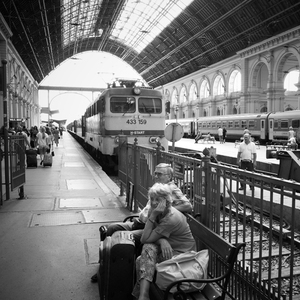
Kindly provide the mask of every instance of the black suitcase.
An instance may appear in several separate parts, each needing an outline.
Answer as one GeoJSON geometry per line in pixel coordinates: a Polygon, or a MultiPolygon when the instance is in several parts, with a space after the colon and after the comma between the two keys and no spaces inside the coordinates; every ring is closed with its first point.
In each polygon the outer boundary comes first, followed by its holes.
{"type": "Polygon", "coordinates": [[[132,233],[129,231],[117,231],[112,236],[106,237],[106,239],[100,243],[99,254],[99,267],[97,275],[100,298],[100,300],[131,300],[134,298],[131,294],[134,286],[135,262],[135,244],[132,233]]]}
{"type": "Polygon", "coordinates": [[[51,154],[52,153],[45,153],[44,155],[43,164],[44,168],[46,166],[52,167],[52,164],[53,158],[51,154]]]}
{"type": "Polygon", "coordinates": [[[35,149],[28,149],[25,151],[26,155],[26,162],[27,168],[37,168],[37,150],[35,149]]]}

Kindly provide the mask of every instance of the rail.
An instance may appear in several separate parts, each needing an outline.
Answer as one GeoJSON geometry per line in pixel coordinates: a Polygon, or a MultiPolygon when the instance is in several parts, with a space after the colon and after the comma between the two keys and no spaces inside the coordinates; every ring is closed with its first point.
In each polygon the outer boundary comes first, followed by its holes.
{"type": "Polygon", "coordinates": [[[233,244],[242,242],[246,242],[246,247],[240,254],[238,258],[239,263],[235,267],[226,294],[233,299],[241,298],[254,299],[293,299],[299,295],[300,291],[292,287],[300,282],[300,271],[298,266],[300,261],[300,220],[299,216],[300,194],[300,184],[294,181],[243,170],[211,161],[210,155],[197,158],[161,151],[160,147],[154,148],[143,147],[138,145],[138,140],[133,144],[128,143],[124,140],[119,142],[119,176],[121,184],[126,191],[128,208],[135,212],[146,204],[148,188],[154,183],[152,175],[156,164],[163,162],[171,164],[174,170],[174,179],[177,184],[190,199],[194,207],[194,212],[201,215],[201,222],[206,226],[233,244]],[[242,190],[238,190],[241,183],[246,187],[242,190]],[[249,186],[254,187],[252,191],[249,186]]]}

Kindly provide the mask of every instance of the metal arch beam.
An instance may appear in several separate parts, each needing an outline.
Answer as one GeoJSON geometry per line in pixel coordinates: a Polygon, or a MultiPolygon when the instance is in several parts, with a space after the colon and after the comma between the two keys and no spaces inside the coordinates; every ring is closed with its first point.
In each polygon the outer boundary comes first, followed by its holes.
{"type": "Polygon", "coordinates": [[[12,1],[12,3],[17,14],[17,16],[22,27],[22,28],[27,40],[32,52],[36,62],[41,75],[44,79],[45,75],[42,69],[36,54],[32,44],[30,40],[24,25],[19,13],[19,12],[14,1],[12,1]]]}
{"type": "Polygon", "coordinates": [[[40,86],[39,85],[38,90],[47,90],[64,91],[83,91],[98,92],[102,92],[106,89],[103,88],[99,88],[85,87],[71,87],[53,86],[40,86]]]}

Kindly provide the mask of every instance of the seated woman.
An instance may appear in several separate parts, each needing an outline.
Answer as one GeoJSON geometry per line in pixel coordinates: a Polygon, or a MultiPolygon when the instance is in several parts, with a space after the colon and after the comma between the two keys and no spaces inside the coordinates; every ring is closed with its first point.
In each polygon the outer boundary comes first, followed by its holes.
{"type": "Polygon", "coordinates": [[[144,244],[141,256],[138,257],[136,263],[137,277],[137,281],[132,294],[139,300],[149,300],[149,288],[154,276],[156,263],[169,259],[174,255],[197,249],[196,248],[195,241],[193,237],[189,226],[184,215],[172,206],[172,198],[170,188],[166,185],[160,183],[156,183],[149,189],[148,196],[151,205],[148,216],[149,216],[147,221],[140,241],[144,244]]]}

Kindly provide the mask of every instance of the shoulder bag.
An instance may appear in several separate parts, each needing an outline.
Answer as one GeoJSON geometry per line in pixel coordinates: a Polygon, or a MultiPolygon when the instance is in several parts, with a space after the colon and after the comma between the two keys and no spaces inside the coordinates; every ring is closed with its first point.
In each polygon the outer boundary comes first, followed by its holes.
{"type": "MultiPolygon", "coordinates": [[[[164,261],[160,263],[156,264],[156,269],[157,273],[156,278],[156,283],[158,287],[162,290],[167,290],[168,285],[178,280],[185,279],[207,279],[207,272],[209,257],[208,250],[206,249],[198,252],[192,251],[173,256],[171,259],[164,261]]],[[[206,284],[204,283],[193,283],[185,282],[181,284],[181,289],[186,292],[190,292],[202,290],[206,284]]],[[[176,285],[169,291],[172,293],[176,292],[176,285]]]]}

